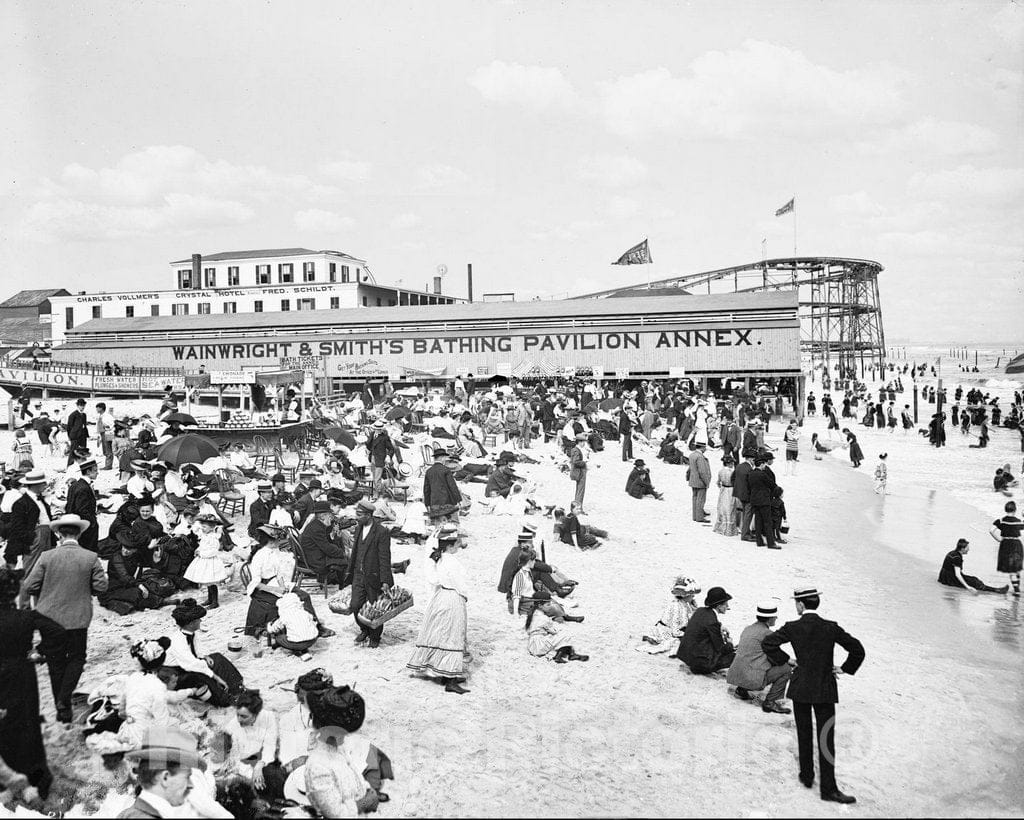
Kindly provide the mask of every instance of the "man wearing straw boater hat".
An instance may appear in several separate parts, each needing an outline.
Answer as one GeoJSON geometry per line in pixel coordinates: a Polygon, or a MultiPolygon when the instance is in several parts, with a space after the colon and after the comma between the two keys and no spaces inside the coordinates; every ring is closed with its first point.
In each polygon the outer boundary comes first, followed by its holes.
{"type": "Polygon", "coordinates": [[[789,655],[780,646],[790,642],[795,653],[797,665],[789,685],[788,696],[792,700],[798,740],[800,767],[799,779],[806,788],[813,787],[814,779],[812,709],[817,729],[821,800],[847,804],[856,803],[855,798],[840,791],[835,780],[835,705],[838,701],[837,675],[854,674],[864,661],[865,653],[861,643],[842,629],[836,622],[823,619],[817,613],[821,596],[815,587],[803,587],[794,591],[795,606],[800,618],[763,637],[762,646],[769,661],[776,666],[788,663],[789,655]],[[849,654],[841,667],[834,666],[834,646],[838,643],[849,654]]]}
{"type": "Polygon", "coordinates": [[[119,814],[117,818],[158,818],[178,816],[188,796],[190,789],[190,776],[193,768],[205,768],[205,764],[199,755],[196,738],[176,727],[155,727],[145,730],[141,748],[127,753],[126,758],[137,763],[136,774],[141,790],[134,803],[119,814]]]}
{"type": "Polygon", "coordinates": [[[772,600],[757,605],[755,622],[744,629],[736,649],[736,656],[727,673],[727,683],[736,687],[735,694],[740,700],[751,701],[751,691],[758,691],[771,686],[763,701],[762,710],[768,713],[788,714],[792,711],[780,703],[792,673],[791,663],[775,666],[768,660],[761,643],[778,619],[778,604],[772,600]]]}
{"type": "Polygon", "coordinates": [[[44,496],[47,480],[44,473],[37,469],[29,472],[22,477],[19,482],[23,492],[22,496],[12,504],[5,554],[6,563],[13,568],[20,557],[22,561],[22,567],[26,573],[30,572],[41,553],[53,545],[53,537],[49,526],[51,519],[50,507],[44,496]]]}
{"type": "Polygon", "coordinates": [[[77,541],[90,524],[76,515],[66,514],[48,524],[58,537],[58,547],[42,553],[23,585],[23,589],[29,596],[37,596],[36,611],[56,622],[67,631],[59,646],[44,640],[39,649],[46,658],[59,722],[72,721],[71,699],[83,671],[87,650],[87,634],[93,611],[92,596],[107,592],[108,580],[97,554],[82,548],[77,541]]]}

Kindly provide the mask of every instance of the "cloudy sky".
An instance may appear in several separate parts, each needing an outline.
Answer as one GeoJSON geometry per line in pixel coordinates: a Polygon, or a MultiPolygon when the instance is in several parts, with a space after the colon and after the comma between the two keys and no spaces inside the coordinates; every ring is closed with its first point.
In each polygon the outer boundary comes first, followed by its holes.
{"type": "Polygon", "coordinates": [[[340,249],[366,259],[379,280],[422,288],[440,262],[448,265],[447,291],[465,295],[465,263],[473,262],[477,290],[557,297],[647,279],[647,268],[609,266],[624,249],[649,236],[656,279],[760,259],[762,238],[771,257],[793,253],[792,221],[773,212],[795,195],[799,253],[880,260],[887,334],[914,340],[1020,340],[1024,303],[1024,4],[1009,2],[562,2],[326,3],[304,2],[5,2],[0,5],[0,139],[0,251],[5,293],[20,287],[60,286],[87,290],[169,286],[167,262],[198,252],[293,246],[340,249]]]}

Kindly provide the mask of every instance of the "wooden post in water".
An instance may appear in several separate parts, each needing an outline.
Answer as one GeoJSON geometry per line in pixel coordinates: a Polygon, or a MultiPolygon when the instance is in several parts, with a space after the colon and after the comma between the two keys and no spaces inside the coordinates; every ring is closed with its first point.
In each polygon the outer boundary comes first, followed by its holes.
{"type": "Polygon", "coordinates": [[[914,421],[916,425],[918,422],[918,387],[915,380],[913,388],[913,405],[914,421]]]}

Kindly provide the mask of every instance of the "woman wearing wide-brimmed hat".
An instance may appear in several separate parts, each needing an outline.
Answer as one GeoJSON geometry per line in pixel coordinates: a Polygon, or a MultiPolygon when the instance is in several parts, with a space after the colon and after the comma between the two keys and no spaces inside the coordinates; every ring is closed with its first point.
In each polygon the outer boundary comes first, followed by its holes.
{"type": "Polygon", "coordinates": [[[174,690],[186,689],[196,689],[198,698],[217,706],[227,706],[244,687],[243,677],[230,661],[221,654],[200,655],[196,643],[196,635],[207,610],[190,597],[181,601],[172,612],[172,617],[178,628],[169,633],[170,643],[161,677],[168,681],[168,687],[174,690]]]}
{"type": "Polygon", "coordinates": [[[435,677],[444,682],[446,691],[461,694],[470,691],[459,685],[464,679],[465,657],[467,646],[467,622],[468,578],[464,567],[456,555],[463,547],[456,524],[446,523],[438,531],[436,545],[429,551],[426,561],[427,583],[432,595],[423,619],[414,653],[407,666],[417,672],[435,677]]]}

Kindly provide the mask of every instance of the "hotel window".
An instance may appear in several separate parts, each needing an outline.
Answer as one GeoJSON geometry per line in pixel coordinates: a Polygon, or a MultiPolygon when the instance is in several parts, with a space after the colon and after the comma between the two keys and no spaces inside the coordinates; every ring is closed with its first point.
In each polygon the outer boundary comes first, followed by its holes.
{"type": "Polygon", "coordinates": [[[197,303],[197,313],[200,315],[209,315],[211,312],[211,303],[197,303]]]}
{"type": "Polygon", "coordinates": [[[204,287],[211,288],[216,287],[216,268],[204,268],[204,287]]]}
{"type": "Polygon", "coordinates": [[[282,263],[278,265],[279,283],[294,283],[294,272],[292,263],[282,263]]]}
{"type": "Polygon", "coordinates": [[[315,310],[315,300],[311,298],[297,300],[297,310],[315,310]]]}
{"type": "Polygon", "coordinates": [[[159,304],[151,304],[151,316],[160,316],[160,308],[159,304]]]}
{"type": "Polygon", "coordinates": [[[177,271],[178,281],[178,289],[183,290],[192,289],[192,269],[180,269],[177,271]]]}
{"type": "Polygon", "coordinates": [[[376,305],[378,306],[382,306],[382,299],[379,297],[377,297],[376,301],[376,305]]]}
{"type": "Polygon", "coordinates": [[[332,262],[333,263],[329,263],[329,282],[336,282],[337,272],[337,268],[336,264],[332,262]]]}
{"type": "Polygon", "coordinates": [[[354,268],[354,281],[358,283],[360,280],[360,269],[358,266],[354,268]]]}
{"type": "Polygon", "coordinates": [[[368,302],[367,298],[368,297],[364,296],[362,298],[362,304],[363,306],[367,306],[368,302]]]}
{"type": "Polygon", "coordinates": [[[133,305],[129,305],[125,307],[125,314],[126,318],[133,318],[135,314],[135,309],[133,305]]]}
{"type": "Polygon", "coordinates": [[[341,265],[341,279],[342,283],[347,283],[350,281],[349,276],[349,267],[346,265],[341,265]]]}
{"type": "Polygon", "coordinates": [[[238,286],[240,282],[239,266],[229,266],[227,272],[227,282],[228,286],[238,286]]]}
{"type": "Polygon", "coordinates": [[[290,300],[286,299],[281,301],[281,311],[290,311],[290,300]]]}
{"type": "Polygon", "coordinates": [[[263,304],[262,300],[256,300],[253,304],[253,312],[258,313],[263,312],[263,304]]]}
{"type": "Polygon", "coordinates": [[[95,319],[102,318],[102,306],[92,306],[92,318],[95,319]]]}
{"type": "Polygon", "coordinates": [[[226,314],[233,314],[237,312],[237,303],[232,301],[233,302],[225,302],[223,305],[223,312],[226,314]]]}
{"type": "Polygon", "coordinates": [[[315,281],[315,262],[305,262],[303,265],[303,282],[311,282],[315,281]]]}
{"type": "Polygon", "coordinates": [[[269,265],[256,265],[256,276],[258,285],[267,285],[271,284],[271,266],[269,265]]]}
{"type": "Polygon", "coordinates": [[[172,307],[172,315],[177,316],[185,316],[189,315],[189,304],[173,304],[172,307]]]}
{"type": "Polygon", "coordinates": [[[330,309],[335,310],[340,309],[340,297],[330,297],[330,309]]]}
{"type": "Polygon", "coordinates": [[[66,307],[65,310],[65,320],[66,330],[71,330],[74,326],[74,307],[66,307]]]}

